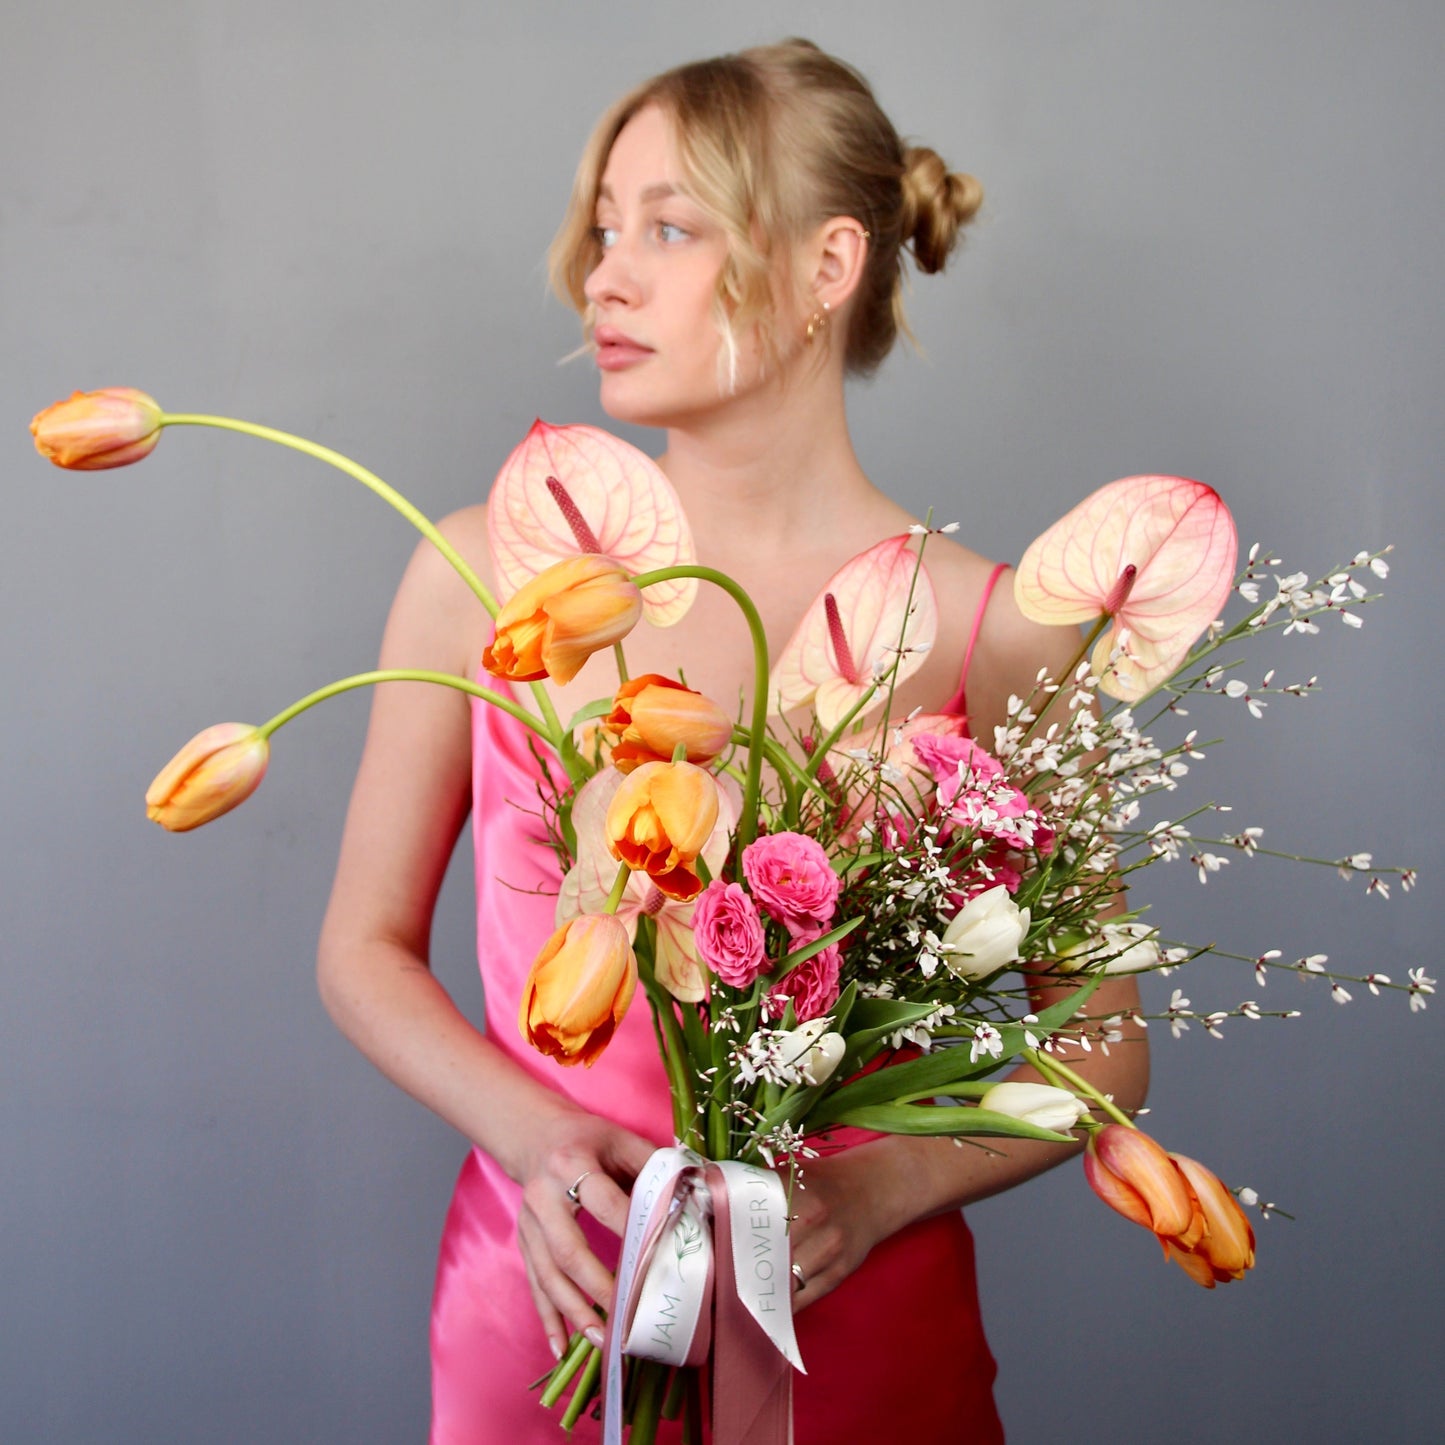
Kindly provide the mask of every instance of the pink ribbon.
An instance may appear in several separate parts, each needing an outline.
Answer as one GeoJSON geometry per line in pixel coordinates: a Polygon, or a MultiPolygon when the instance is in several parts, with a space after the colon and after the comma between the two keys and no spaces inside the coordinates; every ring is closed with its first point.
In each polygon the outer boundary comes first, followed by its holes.
{"type": "Polygon", "coordinates": [[[696,1367],[711,1358],[712,1439],[715,1445],[792,1445],[792,1366],[802,1367],[793,1333],[785,1196],[777,1175],[751,1165],[711,1163],[684,1149],[656,1150],[635,1183],[619,1268],[617,1301],[609,1321],[604,1351],[604,1439],[607,1445],[622,1445],[621,1358],[623,1353],[696,1367]]]}

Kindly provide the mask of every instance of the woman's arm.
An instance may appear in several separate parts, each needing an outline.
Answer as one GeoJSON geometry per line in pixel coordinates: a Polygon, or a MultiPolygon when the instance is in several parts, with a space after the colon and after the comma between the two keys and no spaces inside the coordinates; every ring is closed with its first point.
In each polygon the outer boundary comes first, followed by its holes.
{"type": "MultiPolygon", "coordinates": [[[[794,1256],[808,1283],[795,1302],[800,1308],[824,1295],[861,1264],[872,1246],[910,1223],[1001,1192],[1069,1159],[1083,1146],[993,1138],[984,1147],[943,1138],[890,1136],[807,1163],[804,1173],[806,1187],[795,1195],[794,1256]]],[[[992,746],[994,722],[1005,717],[1009,694],[1031,695],[1041,666],[1057,679],[1075,658],[1081,638],[1073,628],[1046,628],[1029,622],[1019,613],[1005,579],[989,608],[968,681],[972,730],[984,746],[992,746]]],[[[1131,1017],[1140,1004],[1136,980],[1121,977],[1104,980],[1089,1000],[1088,1013],[1105,1017],[1122,1016],[1121,1039],[1104,1050],[1059,1046],[1059,1057],[1129,1112],[1143,1104],[1150,1068],[1145,1032],[1131,1017]]],[[[1036,1012],[1066,995],[1071,985],[1052,982],[1030,992],[1036,1012]]],[[[1031,1066],[1021,1065],[1005,1077],[1022,1081],[1047,1082],[1031,1066]]],[[[1122,893],[1106,912],[1123,911],[1122,893]]]]}
{"type": "MultiPolygon", "coordinates": [[[[617,1181],[630,1179],[652,1151],[650,1143],[571,1104],[517,1067],[463,1016],[427,966],[435,900],[470,800],[471,736],[468,700],[452,689],[421,683],[389,683],[375,689],[368,735],[345,826],[338,867],[318,950],[318,984],[325,1005],[340,1028],[384,1074],[490,1154],[524,1190],[519,1232],[535,1299],[554,1351],[560,1350],[570,1329],[591,1330],[599,1321],[588,1299],[610,1305],[612,1276],[589,1250],[564,1191],[588,1170],[587,1211],[619,1234],[625,1224],[628,1197],[617,1181]]],[[[387,623],[379,665],[416,667],[469,675],[486,639],[487,617],[431,544],[421,545],[406,571],[387,623]]],[[[484,515],[478,507],[448,518],[441,527],[464,557],[485,557],[484,515]]]]}

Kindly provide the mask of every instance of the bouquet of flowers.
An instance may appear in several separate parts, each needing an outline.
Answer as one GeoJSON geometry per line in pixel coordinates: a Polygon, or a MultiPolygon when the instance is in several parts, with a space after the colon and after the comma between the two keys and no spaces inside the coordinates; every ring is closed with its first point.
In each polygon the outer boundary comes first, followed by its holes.
{"type": "MultiPolygon", "coordinates": [[[[1089,1012],[1099,980],[1120,973],[1176,969],[1213,950],[1172,943],[1120,904],[1119,883],[1141,867],[1187,857],[1205,881],[1233,856],[1266,853],[1258,826],[1217,837],[1204,831],[1212,807],[1174,818],[1147,815],[1207,746],[1193,729],[1156,741],[1197,696],[1235,700],[1257,717],[1273,695],[1306,697],[1315,682],[1247,684],[1235,650],[1263,632],[1310,633],[1332,612],[1353,627],[1387,569],[1384,552],[1364,552],[1313,580],[1252,548],[1238,577],[1234,522],[1211,488],[1179,477],[1131,477],[1103,486],[1029,546],[1014,579],[1019,608],[1037,621],[1088,630],[1073,665],[1010,702],[1007,723],[980,741],[954,715],[894,714],[893,695],[931,646],[939,616],[925,561],[929,526],[882,541],[838,570],[777,659],[771,659],[754,603],[732,578],[695,563],[687,522],[667,479],[645,455],[594,428],[535,425],[499,473],[488,518],[502,606],[424,515],[370,471],[314,443],[228,418],[166,414],[145,394],[118,387],[56,403],[31,423],[39,450],[61,466],[118,467],[149,454],[165,425],[208,424],[251,433],[326,459],[382,496],[437,545],[496,621],[485,669],[532,688],[532,705],[463,677],[413,670],[369,671],[325,686],[260,725],[222,724],[188,742],[147,791],[149,816],[172,830],[195,828],[238,805],[264,778],[271,734],[314,704],[348,688],[407,678],[458,688],[518,718],[545,760],[543,810],[562,873],[554,932],[534,959],[518,1018],[528,1042],[563,1066],[589,1066],[606,1048],[640,984],[651,1010],[672,1099],[676,1147],[657,1151],[636,1182],[604,1351],[578,1337],[543,1384],[569,1428],[601,1391],[608,1439],[650,1440],[660,1415],[680,1413],[695,1439],[702,1419],[698,1367],[711,1361],[716,1440],[786,1440],[791,1372],[800,1362],[788,1307],[788,1197],[831,1129],[1085,1143],[1085,1175],[1102,1200],[1158,1236],[1166,1254],[1203,1286],[1241,1278],[1254,1262],[1253,1190],[1230,1191],[1203,1164],[1165,1151],[1067,1061],[1118,1040],[1124,1019],[1089,1012]],[[624,641],[635,626],[676,623],[702,584],[729,592],[753,638],[756,682],[746,718],[668,676],[628,676],[624,641]],[[621,686],[562,723],[544,681],[570,682],[594,652],[615,647],[621,686]],[[1043,1083],[996,1081],[1013,1061],[1030,1062],[1043,1083]],[[1036,1012],[1030,996],[1040,983],[1069,986],[1036,1012]],[[1233,593],[1244,606],[1234,621],[1220,616],[1233,593]]],[[[1289,963],[1274,949],[1247,961],[1261,984],[1275,968],[1325,976],[1341,1002],[1350,982],[1407,992],[1412,1011],[1424,1007],[1433,978],[1337,974],[1319,954],[1289,963]]],[[[1198,1016],[1177,988],[1163,1018],[1176,1036],[1195,1018],[1213,1033],[1227,1017],[1290,1016],[1252,1002],[1198,1016]]],[[[1415,877],[1358,854],[1328,862],[1381,897],[1415,877]]]]}

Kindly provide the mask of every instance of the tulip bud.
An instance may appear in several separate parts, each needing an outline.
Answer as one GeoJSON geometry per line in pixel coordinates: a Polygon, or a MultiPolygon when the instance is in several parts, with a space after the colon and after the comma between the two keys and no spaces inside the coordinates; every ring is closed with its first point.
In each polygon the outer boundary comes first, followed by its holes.
{"type": "Polygon", "coordinates": [[[1030,921],[1029,910],[1019,908],[1009,896],[1007,888],[1000,883],[977,895],[966,904],[949,924],[942,938],[940,951],[946,964],[955,975],[964,979],[982,979],[1019,959],[1021,945],[1028,932],[1030,921]]]}
{"type": "Polygon", "coordinates": [[[613,645],[629,634],[641,615],[641,593],[626,572],[610,559],[590,554],[568,558],[547,568],[520,588],[496,615],[494,640],[483,653],[483,665],[491,674],[515,681],[535,681],[547,676],[564,685],[571,680],[592,653],[613,645]]]}
{"type": "Polygon", "coordinates": [[[68,469],[95,470],[117,467],[141,460],[152,451],[159,439],[164,413],[149,395],[131,388],[116,387],[86,393],[76,392],[68,399],[54,404],[38,413],[29,425],[38,451],[55,464],[68,469]]]}
{"type": "Polygon", "coordinates": [[[1064,1133],[1073,1128],[1087,1111],[1084,1101],[1070,1091],[1045,1084],[1023,1081],[1005,1081],[992,1086],[979,1101],[978,1108],[1003,1114],[1040,1127],[1064,1133]]]}
{"type": "Polygon", "coordinates": [[[228,722],[207,728],[190,740],[160,772],[145,793],[149,819],[174,832],[189,831],[233,809],[250,796],[264,778],[269,758],[269,742],[255,726],[228,722]]]}
{"type": "Polygon", "coordinates": [[[612,712],[601,723],[613,743],[611,764],[626,774],[647,761],[671,761],[678,745],[683,744],[687,761],[701,766],[711,762],[728,746],[732,735],[732,721],[710,698],[658,674],[646,674],[622,683],[615,696],[612,712]]]}
{"type": "Polygon", "coordinates": [[[831,1077],[844,1057],[846,1045],[843,1035],[829,1029],[831,1020],[825,1016],[811,1019],[786,1033],[780,1047],[783,1063],[796,1067],[804,1082],[811,1086],[821,1085],[831,1077]]]}
{"type": "Polygon", "coordinates": [[[1204,1235],[1190,1250],[1175,1242],[1171,1243],[1167,1251],[1191,1277],[1206,1288],[1214,1288],[1217,1283],[1240,1279],[1255,1262],[1255,1240],[1251,1225],[1235,1197],[1210,1170],[1190,1158],[1173,1153],[1172,1159],[1193,1189],[1204,1219],[1204,1235]]]}
{"type": "Polygon", "coordinates": [[[637,965],[625,925],[612,914],[576,916],[555,931],[531,965],[521,996],[518,1027],[531,1045],[566,1066],[593,1064],[610,1041],[627,1010],[637,983],[637,965]]]}
{"type": "Polygon", "coordinates": [[[665,896],[680,901],[690,901],[704,888],[694,864],[716,825],[719,805],[716,785],[710,774],[690,763],[644,763],[625,778],[609,805],[604,829],[612,856],[637,871],[645,871],[665,896]]]}
{"type": "Polygon", "coordinates": [[[1202,1233],[1203,1221],[1192,1190],[1170,1156],[1156,1141],[1138,1129],[1109,1123],[1089,1140],[1084,1162],[1089,1183],[1104,1202],[1165,1240],[1176,1239],[1192,1245],[1202,1233]]]}

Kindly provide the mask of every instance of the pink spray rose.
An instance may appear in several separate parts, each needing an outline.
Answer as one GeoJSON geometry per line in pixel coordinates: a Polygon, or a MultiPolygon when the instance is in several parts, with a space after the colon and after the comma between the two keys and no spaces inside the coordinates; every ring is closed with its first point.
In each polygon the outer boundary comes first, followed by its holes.
{"type": "Polygon", "coordinates": [[[936,801],[946,820],[975,830],[1014,848],[1035,848],[1045,855],[1052,849],[1055,833],[1031,805],[1027,795],[1010,785],[998,761],[970,738],[922,735],[912,738],[913,750],[938,783],[936,801]]]}
{"type": "Polygon", "coordinates": [[[755,898],[772,918],[784,924],[792,936],[812,929],[814,938],[832,919],[841,883],[819,842],[810,837],[792,832],[781,832],[758,838],[742,852],[743,872],[755,898]]]}
{"type": "Polygon", "coordinates": [[[699,955],[717,977],[732,987],[743,988],[750,985],[766,965],[764,927],[753,901],[740,885],[713,880],[696,900],[692,922],[694,938],[699,955]]]}
{"type": "Polygon", "coordinates": [[[793,1002],[797,1021],[803,1023],[825,1014],[837,1000],[840,992],[839,982],[840,952],[837,944],[830,944],[788,973],[769,993],[769,1012],[775,1017],[781,1017],[790,998],[793,1002]]]}

